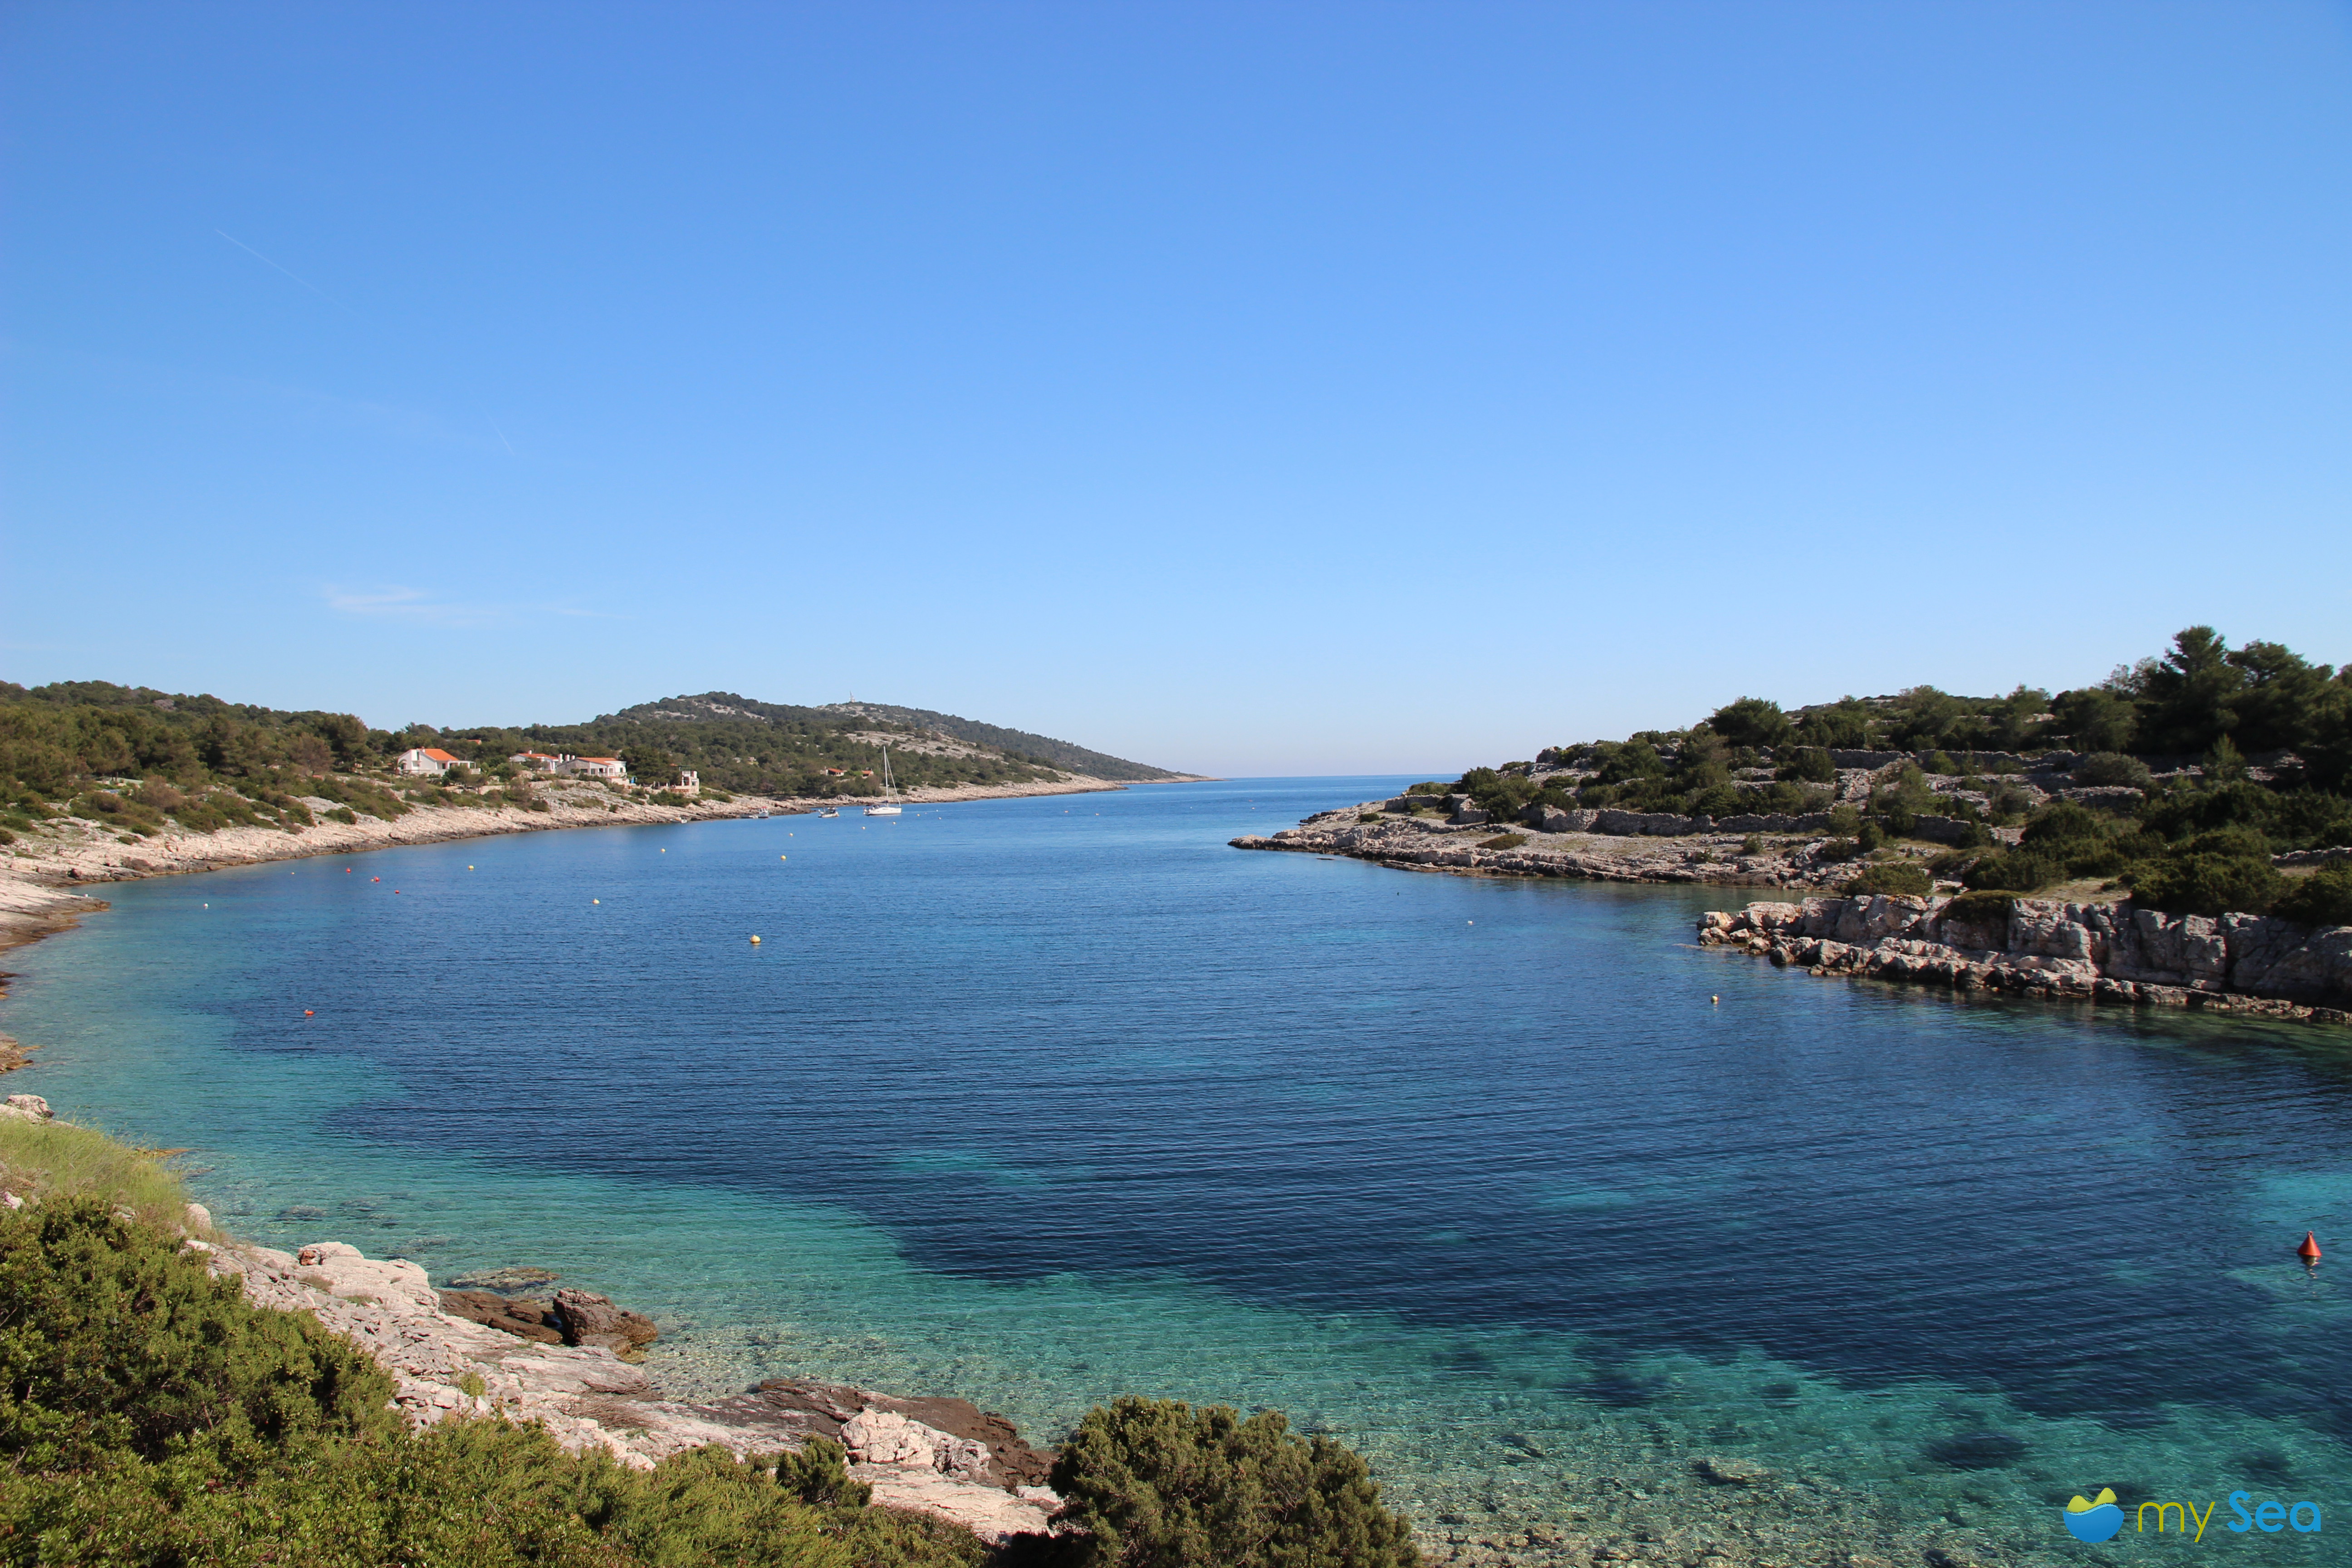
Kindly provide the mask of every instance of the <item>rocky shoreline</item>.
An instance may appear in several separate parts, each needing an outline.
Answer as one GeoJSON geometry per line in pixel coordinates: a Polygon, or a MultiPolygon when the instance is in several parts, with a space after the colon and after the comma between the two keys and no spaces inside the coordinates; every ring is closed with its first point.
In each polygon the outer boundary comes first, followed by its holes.
{"type": "MultiPolygon", "coordinates": [[[[667,1399],[624,1352],[652,1336],[653,1324],[585,1291],[555,1292],[560,1330],[535,1321],[536,1334],[478,1321],[494,1291],[435,1291],[423,1267],[401,1259],[373,1260],[346,1244],[319,1241],[290,1253],[235,1242],[191,1240],[216,1274],[238,1278],[254,1305],[309,1312],[326,1328],[362,1347],[396,1380],[398,1406],[418,1428],[462,1415],[541,1423],[568,1450],[603,1450],[631,1468],[648,1469],[667,1457],[714,1443],[741,1458],[802,1448],[814,1436],[842,1443],[855,1479],[873,1486],[873,1504],[938,1516],[994,1543],[1013,1533],[1043,1531],[1060,1500],[1043,1485],[1054,1456],[1030,1447],[1009,1421],[955,1398],[903,1399],[848,1385],[773,1379],[735,1396],[691,1401],[667,1399]]],[[[197,1229],[210,1231],[209,1215],[191,1213],[197,1229]]]]}
{"type": "Polygon", "coordinates": [[[2335,1024],[2352,1023],[2352,926],[2316,930],[2266,917],[2174,915],[2124,907],[1976,895],[1947,900],[1882,896],[1754,903],[1737,912],[1711,911],[1697,923],[1700,945],[1731,947],[1822,976],[1851,975],[2051,999],[2158,1005],[2335,1024]]]}
{"type": "MultiPolygon", "coordinates": [[[[1503,828],[1463,796],[1408,795],[1318,813],[1289,830],[1233,838],[1233,847],[1355,858],[1402,869],[1466,875],[1787,889],[1815,894],[1801,902],[1755,903],[1738,915],[1710,915],[1700,930],[1703,945],[1734,945],[1822,973],[1858,974],[2018,994],[2201,1008],[2342,1023],[2352,1007],[2352,927],[2317,931],[2252,915],[2169,916],[2121,904],[2011,899],[2015,913],[1980,927],[1956,921],[1948,939],[1943,913],[1953,899],[1829,897],[1856,873],[1856,862],[1811,818],[1692,819],[1611,811],[1531,810],[1528,824],[1503,828]]],[[[2352,849],[2330,849],[2276,858],[2296,866],[2352,856],[2352,849]]],[[[1897,855],[1923,861],[1937,851],[1917,844],[1897,846],[1897,855]]]]}

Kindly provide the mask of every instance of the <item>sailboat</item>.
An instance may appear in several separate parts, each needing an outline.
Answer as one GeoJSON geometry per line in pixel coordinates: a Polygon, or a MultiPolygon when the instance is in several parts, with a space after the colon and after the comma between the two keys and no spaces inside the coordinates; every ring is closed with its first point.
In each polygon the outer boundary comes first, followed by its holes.
{"type": "Polygon", "coordinates": [[[886,744],[882,749],[884,803],[865,807],[862,814],[867,816],[895,816],[902,814],[901,806],[898,804],[894,783],[891,774],[887,749],[886,744]]]}

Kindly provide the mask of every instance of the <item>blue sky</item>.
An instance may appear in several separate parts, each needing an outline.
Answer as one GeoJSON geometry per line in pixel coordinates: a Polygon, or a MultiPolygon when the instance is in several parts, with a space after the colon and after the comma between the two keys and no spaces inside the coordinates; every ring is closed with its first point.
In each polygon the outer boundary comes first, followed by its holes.
{"type": "Polygon", "coordinates": [[[20,681],[95,677],[399,722],[556,721],[710,688],[791,702],[869,696],[1038,730],[1147,761],[1230,774],[1456,770],[1558,742],[1685,722],[1745,692],[1796,703],[1928,681],[1965,692],[2088,682],[2193,621],[2352,659],[2352,9],[2328,5],[13,5],[0,12],[0,673],[20,681]]]}

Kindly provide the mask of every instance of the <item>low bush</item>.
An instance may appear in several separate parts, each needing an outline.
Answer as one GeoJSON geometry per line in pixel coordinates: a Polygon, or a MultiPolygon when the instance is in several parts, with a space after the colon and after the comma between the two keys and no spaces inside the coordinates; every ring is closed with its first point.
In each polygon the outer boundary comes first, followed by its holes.
{"type": "Polygon", "coordinates": [[[1889,894],[1926,897],[1932,891],[1932,881],[1927,870],[1916,861],[1901,860],[1873,865],[1843,885],[1840,891],[1849,896],[1889,894]]]}
{"type": "Polygon", "coordinates": [[[1526,835],[1516,833],[1502,833],[1479,842],[1475,847],[1485,849],[1507,849],[1518,847],[1528,842],[1526,835]]]}
{"type": "Polygon", "coordinates": [[[2207,834],[2186,847],[2137,872],[2131,880],[2134,903],[2169,913],[2216,916],[2231,912],[2267,913],[2283,891],[2282,879],[2265,855],[2252,855],[2224,847],[2196,847],[2197,843],[2225,837],[2207,834]]]}
{"type": "Polygon", "coordinates": [[[821,1436],[813,1436],[800,1452],[783,1454],[778,1458],[776,1478],[780,1485],[805,1502],[826,1507],[861,1508],[866,1505],[872,1491],[870,1485],[852,1480],[847,1473],[845,1450],[839,1443],[821,1436]]]}
{"type": "Polygon", "coordinates": [[[1776,772],[1780,780],[1798,783],[1826,784],[1835,781],[1837,771],[1826,749],[1808,746],[1795,748],[1788,752],[1776,772]]]}
{"type": "Polygon", "coordinates": [[[2065,862],[2055,854],[2021,848],[1979,857],[1960,872],[1960,879],[1969,889],[2000,890],[2017,894],[2032,892],[2065,877],[2065,862]]]}
{"type": "Polygon", "coordinates": [[[2352,861],[2340,860],[2326,864],[2311,875],[2290,880],[2273,906],[2272,912],[2279,917],[2318,927],[2352,926],[2352,861]]]}
{"type": "Polygon", "coordinates": [[[2128,755],[2113,752],[2094,752],[2083,758],[2072,772],[2073,781],[2077,784],[2090,786],[2126,786],[2146,790],[2152,782],[2151,772],[2146,764],[2128,755]]]}
{"type": "Polygon", "coordinates": [[[1245,1419],[1232,1408],[1127,1397],[1090,1411],[1059,1454],[1049,1483],[1066,1500],[1055,1520],[1076,1533],[1016,1538],[1003,1555],[1009,1568],[1410,1568],[1420,1563],[1406,1516],[1387,1510],[1361,1458],[1328,1436],[1293,1436],[1282,1414],[1265,1410],[1245,1419]]]}
{"type": "Polygon", "coordinates": [[[1853,859],[1863,852],[1859,841],[1851,837],[1833,837],[1823,842],[1815,852],[1815,858],[1826,862],[1839,862],[1853,859]]]}
{"type": "Polygon", "coordinates": [[[2005,931],[2018,895],[2003,889],[1966,891],[1953,898],[1942,909],[1941,917],[1947,923],[1958,921],[1985,931],[2005,931]]]}

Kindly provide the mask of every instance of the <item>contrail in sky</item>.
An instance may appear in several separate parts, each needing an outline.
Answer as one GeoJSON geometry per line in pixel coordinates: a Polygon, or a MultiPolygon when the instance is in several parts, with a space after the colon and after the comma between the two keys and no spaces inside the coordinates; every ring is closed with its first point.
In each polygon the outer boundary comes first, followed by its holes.
{"type": "MultiPolygon", "coordinates": [[[[216,235],[258,259],[319,297],[354,315],[358,313],[267,256],[222,230],[215,228],[216,235]]],[[[485,410],[485,417],[511,458],[517,456],[511,443],[485,410]]]]}
{"type": "Polygon", "coordinates": [[[341,309],[349,310],[349,308],[254,248],[216,228],[215,233],[315,294],[341,309]]]}

